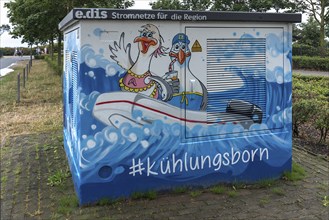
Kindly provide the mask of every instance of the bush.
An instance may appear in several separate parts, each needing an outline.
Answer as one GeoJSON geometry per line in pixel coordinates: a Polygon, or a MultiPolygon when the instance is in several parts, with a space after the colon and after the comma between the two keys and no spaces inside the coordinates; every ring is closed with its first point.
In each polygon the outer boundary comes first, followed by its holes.
{"type": "Polygon", "coordinates": [[[319,103],[317,111],[321,113],[316,117],[315,122],[315,128],[319,130],[320,134],[319,143],[324,142],[325,142],[329,129],[329,102],[323,102],[319,103]]]}
{"type": "MultiPolygon", "coordinates": [[[[293,56],[318,56],[322,53],[321,48],[319,48],[304,44],[300,44],[296,43],[292,45],[292,52],[293,56]]],[[[324,55],[327,56],[329,56],[329,49],[325,49],[324,51],[324,55]]]]}
{"type": "Polygon", "coordinates": [[[45,55],[34,55],[34,58],[37,59],[45,59],[45,55]]]}
{"type": "Polygon", "coordinates": [[[315,57],[299,56],[295,56],[292,58],[293,64],[293,68],[296,69],[306,69],[324,71],[329,71],[329,57],[321,58],[323,57],[315,57]]]}
{"type": "MultiPolygon", "coordinates": [[[[15,48],[7,47],[3,47],[5,48],[0,48],[0,52],[1,51],[3,56],[13,56],[15,52],[15,48]]],[[[29,55],[30,53],[30,48],[18,48],[21,49],[23,51],[23,55],[29,55]]]]}
{"type": "Polygon", "coordinates": [[[12,48],[6,47],[4,48],[0,48],[0,49],[2,52],[3,56],[12,56],[14,54],[15,48],[12,48]]]}
{"type": "Polygon", "coordinates": [[[317,76],[316,76],[294,75],[293,78],[293,102],[295,102],[302,99],[306,100],[311,99],[315,99],[320,101],[324,101],[329,100],[329,77],[317,76]]]}
{"type": "Polygon", "coordinates": [[[302,99],[293,104],[293,131],[294,135],[298,137],[299,135],[300,126],[310,120],[312,115],[313,115],[316,105],[314,101],[315,100],[304,100],[302,99]]]}
{"type": "MultiPolygon", "coordinates": [[[[43,54],[44,58],[50,67],[59,75],[61,75],[63,71],[63,67],[62,66],[58,66],[57,64],[57,56],[53,56],[56,57],[56,59],[52,60],[51,58],[52,57],[48,55],[44,55],[43,54]]],[[[63,60],[62,61],[63,63],[63,60]]]]}
{"type": "Polygon", "coordinates": [[[302,127],[306,127],[315,129],[319,131],[318,142],[325,142],[328,135],[329,127],[329,77],[317,76],[310,76],[294,75],[293,78],[293,133],[296,137],[300,135],[300,130],[302,127]]]}

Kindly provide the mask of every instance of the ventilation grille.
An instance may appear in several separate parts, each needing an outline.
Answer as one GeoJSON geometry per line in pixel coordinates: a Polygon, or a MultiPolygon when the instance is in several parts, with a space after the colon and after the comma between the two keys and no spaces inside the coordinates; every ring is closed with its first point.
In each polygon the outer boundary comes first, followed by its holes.
{"type": "Polygon", "coordinates": [[[72,72],[72,104],[71,121],[72,124],[71,124],[73,128],[76,128],[76,122],[78,106],[78,94],[77,83],[78,69],[78,65],[77,52],[73,51],[71,54],[72,72]]]}
{"type": "MultiPolygon", "coordinates": [[[[225,39],[207,39],[207,85],[208,95],[207,118],[208,122],[231,121],[237,120],[233,114],[222,114],[229,111],[227,105],[233,101],[236,107],[235,113],[245,115],[246,112],[252,111],[252,107],[258,107],[263,113],[266,109],[266,38],[251,38],[235,39],[227,38],[225,39]]],[[[253,115],[246,114],[249,118],[253,115]]],[[[262,113],[260,117],[265,117],[262,113]]]]}
{"type": "Polygon", "coordinates": [[[63,119],[64,127],[67,128],[67,124],[66,117],[67,111],[66,113],[67,108],[70,108],[69,103],[72,103],[71,97],[68,88],[70,81],[69,83],[68,77],[70,65],[69,64],[70,59],[69,58],[69,54],[70,54],[68,50],[66,50],[65,53],[64,74],[66,74],[62,77],[64,77],[64,88],[66,92],[64,98],[64,104],[63,115],[63,119]]]}
{"type": "Polygon", "coordinates": [[[65,73],[68,74],[69,72],[69,68],[70,68],[69,64],[70,58],[70,53],[67,49],[65,52],[65,73]]]}
{"type": "MultiPolygon", "coordinates": [[[[65,50],[65,74],[67,74],[67,76],[65,76],[65,88],[67,93],[67,97],[65,97],[65,106],[66,104],[68,106],[69,110],[69,123],[71,128],[76,128],[76,121],[78,106],[78,96],[77,83],[78,69],[78,65],[77,52],[73,51],[73,52],[67,50],[66,52],[65,50]]],[[[64,107],[67,108],[66,106],[64,107]]]]}

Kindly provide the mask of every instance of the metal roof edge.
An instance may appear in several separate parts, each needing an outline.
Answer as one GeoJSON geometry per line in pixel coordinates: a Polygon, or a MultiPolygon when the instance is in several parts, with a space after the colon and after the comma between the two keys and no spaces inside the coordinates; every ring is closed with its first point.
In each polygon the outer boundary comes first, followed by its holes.
{"type": "Polygon", "coordinates": [[[74,9],[70,11],[62,20],[58,25],[58,29],[61,31],[63,31],[65,27],[66,26],[70,23],[73,22],[74,19],[73,16],[74,9]]]}
{"type": "Polygon", "coordinates": [[[152,20],[157,21],[183,21],[187,22],[212,21],[225,21],[254,22],[278,22],[297,23],[301,22],[302,13],[272,13],[252,12],[212,11],[201,11],[167,10],[150,10],[128,9],[93,8],[73,8],[59,24],[58,28],[62,31],[74,20],[143,20],[148,21],[152,20]]]}

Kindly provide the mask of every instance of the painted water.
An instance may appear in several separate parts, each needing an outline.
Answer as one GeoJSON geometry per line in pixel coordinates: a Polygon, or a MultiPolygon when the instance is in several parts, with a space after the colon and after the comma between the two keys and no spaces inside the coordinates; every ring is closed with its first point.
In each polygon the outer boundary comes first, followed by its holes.
{"type": "MultiPolygon", "coordinates": [[[[106,182],[112,187],[125,187],[124,193],[128,195],[136,189],[143,190],[154,187],[158,189],[187,184],[197,184],[205,178],[211,183],[216,180],[227,182],[236,180],[255,181],[259,178],[272,178],[281,174],[282,170],[290,170],[291,158],[291,101],[292,97],[291,90],[291,35],[285,33],[284,36],[268,35],[266,41],[266,54],[274,59],[279,56],[284,56],[285,68],[268,63],[266,71],[266,87],[259,87],[262,83],[258,72],[248,68],[231,66],[226,69],[232,76],[241,78],[241,86],[217,93],[211,93],[207,95],[218,97],[222,102],[215,110],[224,112],[228,99],[240,98],[244,91],[252,89],[256,91],[248,94],[256,94],[260,91],[264,91],[267,97],[266,104],[260,102],[256,96],[243,96],[242,99],[260,106],[265,113],[261,124],[252,124],[248,130],[239,124],[227,123],[223,125],[197,125],[192,128],[188,128],[182,123],[166,123],[165,118],[140,127],[125,122],[118,128],[105,125],[95,119],[92,114],[97,97],[102,94],[121,90],[118,83],[125,73],[117,64],[103,55],[104,50],[94,51],[91,45],[84,45],[77,56],[80,74],[78,79],[70,79],[72,69],[65,69],[64,86],[71,89],[64,91],[65,113],[64,123],[69,137],[77,143],[71,143],[68,139],[67,150],[73,159],[76,169],[80,170],[79,176],[81,183],[99,183],[106,182]],[[74,122],[69,116],[76,112],[79,116],[74,122]],[[70,85],[71,80],[77,82],[77,86],[70,85]],[[135,181],[133,187],[127,180],[135,181]],[[74,98],[75,89],[78,95],[74,98]],[[202,137],[200,138],[185,138],[187,137],[202,137]],[[269,168],[274,172],[268,173],[269,168]]],[[[137,120],[143,117],[143,112],[136,111],[131,116],[137,120]]],[[[68,41],[68,51],[77,49],[77,45],[68,41]]],[[[110,194],[114,196],[120,196],[120,192],[114,190],[110,194]]],[[[228,59],[236,54],[227,54],[228,59]]],[[[249,38],[255,37],[248,34],[249,38]]]]}

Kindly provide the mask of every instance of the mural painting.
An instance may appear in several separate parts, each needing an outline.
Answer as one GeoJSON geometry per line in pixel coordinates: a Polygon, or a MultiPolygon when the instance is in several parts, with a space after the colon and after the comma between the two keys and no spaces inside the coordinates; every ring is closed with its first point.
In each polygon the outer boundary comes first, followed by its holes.
{"type": "Polygon", "coordinates": [[[272,32],[271,28],[210,28],[188,27],[183,31],[173,28],[168,31],[169,24],[137,22],[124,30],[118,26],[111,28],[119,31],[113,32],[113,39],[103,40],[102,34],[107,34],[106,25],[100,26],[88,25],[88,34],[77,43],[79,28],[65,35],[65,56],[67,61],[64,71],[64,129],[66,150],[71,157],[70,164],[77,191],[81,191],[80,203],[92,202],[104,197],[114,198],[129,195],[134,192],[141,191],[169,189],[181,186],[204,186],[220,182],[244,181],[251,182],[266,178],[276,178],[291,167],[291,70],[291,33],[281,30],[272,32]],[[225,30],[225,36],[211,34],[223,32],[218,30],[225,30]]]}

